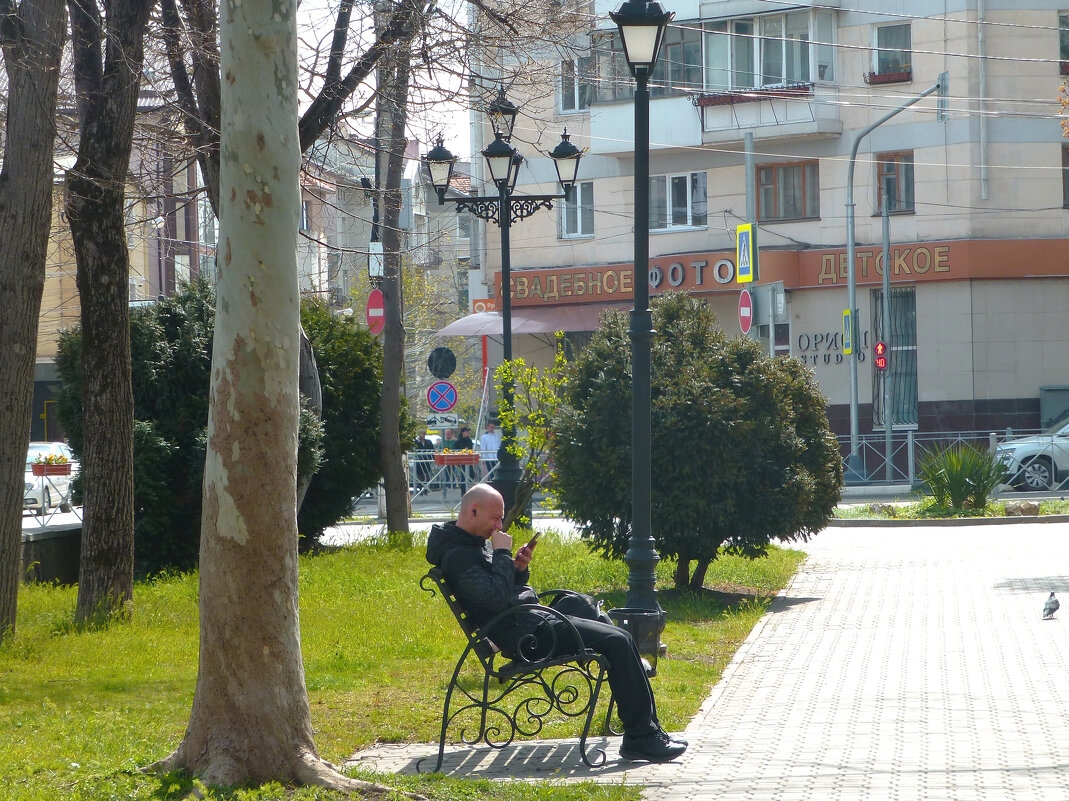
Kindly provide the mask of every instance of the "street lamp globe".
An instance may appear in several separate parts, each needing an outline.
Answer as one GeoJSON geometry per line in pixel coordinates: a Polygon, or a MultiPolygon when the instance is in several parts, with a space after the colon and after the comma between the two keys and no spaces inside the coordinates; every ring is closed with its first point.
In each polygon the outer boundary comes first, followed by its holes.
{"type": "Polygon", "coordinates": [[[506,188],[511,186],[514,174],[518,167],[515,159],[516,151],[507,141],[504,133],[499,130],[495,132],[495,141],[481,152],[486,161],[492,181],[499,188],[506,188]]]}
{"type": "Polygon", "coordinates": [[[510,141],[519,112],[519,108],[506,97],[504,87],[501,86],[494,101],[489,104],[487,110],[494,132],[500,131],[504,133],[506,141],[510,141]]]}
{"type": "Polygon", "coordinates": [[[619,29],[626,59],[633,75],[637,77],[641,71],[646,77],[653,71],[666,28],[674,16],[674,12],[665,12],[656,0],[626,0],[616,12],[610,12],[609,16],[619,29]]]}
{"type": "Polygon", "coordinates": [[[444,197],[449,185],[457,159],[449,150],[444,147],[443,140],[439,137],[436,146],[424,156],[423,161],[427,165],[430,176],[431,183],[438,193],[440,205],[444,204],[444,197]]]}
{"type": "Polygon", "coordinates": [[[553,159],[559,181],[566,199],[570,201],[573,195],[579,167],[579,162],[585,150],[581,150],[569,141],[569,135],[566,128],[562,135],[562,140],[548,155],[553,159]]]}

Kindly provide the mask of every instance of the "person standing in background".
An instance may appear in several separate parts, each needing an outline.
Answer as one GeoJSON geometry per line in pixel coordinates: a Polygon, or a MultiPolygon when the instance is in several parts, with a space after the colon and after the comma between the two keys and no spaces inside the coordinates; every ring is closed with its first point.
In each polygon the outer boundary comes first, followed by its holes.
{"type": "Polygon", "coordinates": [[[496,430],[497,420],[492,419],[488,421],[486,430],[480,437],[480,449],[482,452],[482,458],[486,472],[486,477],[489,478],[491,473],[497,465],[498,461],[498,454],[501,447],[502,440],[502,436],[501,432],[496,430]]]}
{"type": "Polygon", "coordinates": [[[431,454],[435,448],[434,443],[428,438],[425,430],[420,430],[417,435],[414,445],[414,455],[416,462],[415,467],[416,476],[417,480],[421,485],[426,483],[430,478],[433,461],[433,457],[431,454]]]}

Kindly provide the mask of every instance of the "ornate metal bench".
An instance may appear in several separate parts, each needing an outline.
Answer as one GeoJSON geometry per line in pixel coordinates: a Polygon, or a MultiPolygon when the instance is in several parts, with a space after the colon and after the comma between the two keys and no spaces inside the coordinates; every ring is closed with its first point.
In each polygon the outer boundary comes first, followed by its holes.
{"type": "MultiPolygon", "coordinates": [[[[421,588],[432,595],[441,594],[465,635],[467,645],[457,662],[445,694],[437,760],[431,772],[439,772],[443,761],[447,733],[451,725],[459,724],[459,740],[470,747],[482,742],[493,748],[506,748],[518,735],[533,736],[542,729],[544,719],[555,710],[567,717],[584,717],[579,753],[584,763],[593,768],[605,764],[606,756],[602,748],[588,748],[587,740],[608,666],[603,656],[582,648],[578,633],[563,614],[547,606],[522,605],[508,609],[487,623],[486,630],[507,617],[534,608],[565,621],[565,636],[575,636],[577,653],[531,662],[519,656],[509,662],[492,641],[475,628],[438,568],[432,568],[420,581],[421,588]],[[473,689],[471,677],[482,670],[480,688],[473,689]],[[470,665],[467,682],[461,677],[465,665],[470,665]]],[[[556,598],[570,591],[552,590],[541,594],[539,598],[556,598]]],[[[605,722],[605,732],[614,733],[608,724],[613,706],[611,695],[605,722]]]]}

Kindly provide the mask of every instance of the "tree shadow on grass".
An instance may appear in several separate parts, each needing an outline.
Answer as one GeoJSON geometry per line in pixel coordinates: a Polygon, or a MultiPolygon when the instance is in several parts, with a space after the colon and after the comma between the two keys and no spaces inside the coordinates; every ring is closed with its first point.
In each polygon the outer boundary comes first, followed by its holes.
{"type": "MultiPolygon", "coordinates": [[[[657,594],[658,601],[667,614],[669,620],[677,622],[700,622],[716,620],[724,615],[749,606],[763,607],[763,611],[783,611],[787,608],[821,599],[813,597],[802,597],[778,596],[749,587],[725,584],[712,587],[704,587],[699,591],[689,589],[681,590],[674,588],[659,590],[657,594]]],[[[626,591],[620,590],[607,593],[601,593],[597,596],[604,600],[605,610],[626,606],[626,591]]]]}

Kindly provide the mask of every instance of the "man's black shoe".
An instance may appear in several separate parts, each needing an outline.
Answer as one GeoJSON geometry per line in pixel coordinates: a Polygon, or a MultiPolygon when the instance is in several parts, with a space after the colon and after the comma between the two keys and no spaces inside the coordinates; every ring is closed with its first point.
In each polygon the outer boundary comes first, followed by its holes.
{"type": "Polygon", "coordinates": [[[659,729],[646,735],[634,736],[624,733],[620,749],[620,757],[627,760],[640,760],[654,762],[666,762],[681,756],[687,749],[687,743],[674,740],[662,730],[659,729]]]}

